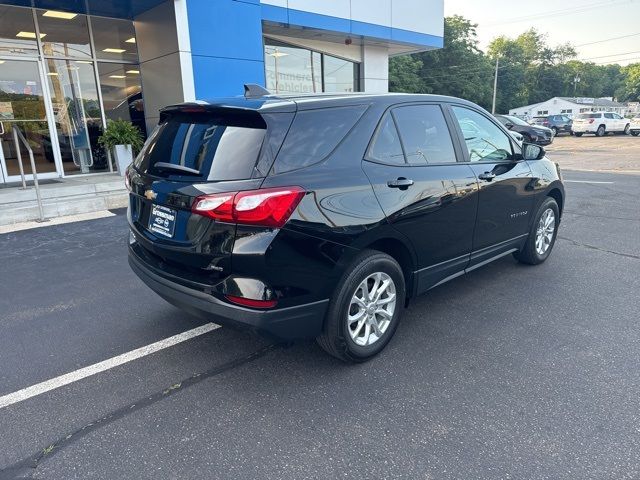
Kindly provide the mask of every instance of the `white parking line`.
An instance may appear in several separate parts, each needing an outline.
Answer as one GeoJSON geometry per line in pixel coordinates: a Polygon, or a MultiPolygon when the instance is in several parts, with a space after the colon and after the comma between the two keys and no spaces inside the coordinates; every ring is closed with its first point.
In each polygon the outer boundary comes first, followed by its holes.
{"type": "Polygon", "coordinates": [[[201,326],[145,346],[80,369],[34,385],[0,397],[0,409],[72,383],[88,377],[105,371],[175,345],[212,331],[221,327],[211,322],[201,326]]]}
{"type": "Polygon", "coordinates": [[[600,184],[612,184],[615,182],[609,181],[597,181],[579,180],[562,180],[566,183],[581,183],[600,184]]]}
{"type": "Polygon", "coordinates": [[[104,211],[91,212],[72,215],[52,218],[45,222],[40,223],[35,221],[4,225],[0,225],[0,234],[45,227],[64,224],[109,217],[115,216],[115,214],[107,210],[102,210],[104,211]]]}

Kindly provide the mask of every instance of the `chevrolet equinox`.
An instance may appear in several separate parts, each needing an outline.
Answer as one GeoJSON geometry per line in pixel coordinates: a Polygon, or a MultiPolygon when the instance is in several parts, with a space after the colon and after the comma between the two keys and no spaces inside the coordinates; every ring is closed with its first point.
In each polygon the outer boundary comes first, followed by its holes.
{"type": "Polygon", "coordinates": [[[246,86],[246,96],[174,105],[161,110],[159,123],[125,176],[129,192],[129,262],[134,272],[159,295],[182,310],[228,325],[243,326],[281,340],[315,338],[328,353],[346,361],[360,362],[380,352],[392,338],[409,299],[449,280],[511,253],[521,263],[536,265],[545,261],[553,248],[566,196],[558,166],[546,158],[542,147],[525,143],[520,147],[497,120],[477,105],[453,97],[405,94],[341,94],[274,96],[257,86],[246,86]]]}

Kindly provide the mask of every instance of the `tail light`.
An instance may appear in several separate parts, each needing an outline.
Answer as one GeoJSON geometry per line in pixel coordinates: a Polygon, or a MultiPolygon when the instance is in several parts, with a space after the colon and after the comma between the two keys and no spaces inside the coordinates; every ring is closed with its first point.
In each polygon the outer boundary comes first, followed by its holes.
{"type": "Polygon", "coordinates": [[[246,191],[222,193],[205,195],[197,197],[192,206],[192,212],[220,221],[280,228],[286,223],[306,192],[301,187],[278,187],[274,188],[246,191]]]}
{"type": "Polygon", "coordinates": [[[125,181],[125,186],[127,190],[127,191],[131,192],[132,191],[131,184],[129,168],[128,167],[125,171],[124,177],[125,181]]]}
{"type": "Polygon", "coordinates": [[[594,119],[592,118],[590,118],[588,122],[589,124],[593,124],[594,123],[594,119]]]}
{"type": "Polygon", "coordinates": [[[226,298],[231,302],[243,306],[254,308],[272,308],[276,306],[277,302],[276,300],[257,300],[238,296],[226,295],[226,298]]]}

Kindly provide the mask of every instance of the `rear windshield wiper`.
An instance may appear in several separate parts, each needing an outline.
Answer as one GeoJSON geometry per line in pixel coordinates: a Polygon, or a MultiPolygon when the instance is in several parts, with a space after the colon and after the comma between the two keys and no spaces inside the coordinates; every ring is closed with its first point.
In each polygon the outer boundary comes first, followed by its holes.
{"type": "Polygon", "coordinates": [[[201,175],[200,171],[192,168],[180,165],[163,162],[156,162],[153,167],[160,170],[173,170],[184,174],[193,175],[201,175]]]}

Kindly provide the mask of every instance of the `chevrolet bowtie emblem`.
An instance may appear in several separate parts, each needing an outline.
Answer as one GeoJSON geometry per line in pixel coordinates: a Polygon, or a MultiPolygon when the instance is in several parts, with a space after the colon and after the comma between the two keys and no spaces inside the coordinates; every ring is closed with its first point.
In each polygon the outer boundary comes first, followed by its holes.
{"type": "Polygon", "coordinates": [[[150,189],[149,189],[144,192],[144,196],[149,200],[155,200],[157,196],[156,192],[150,189]]]}

